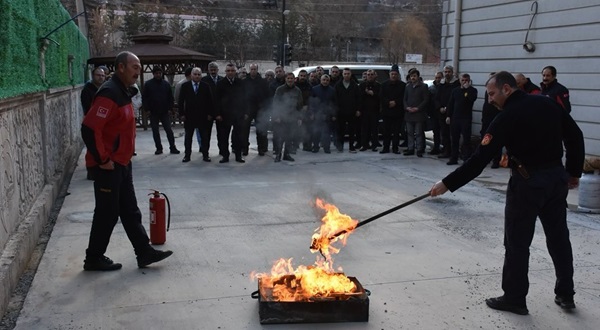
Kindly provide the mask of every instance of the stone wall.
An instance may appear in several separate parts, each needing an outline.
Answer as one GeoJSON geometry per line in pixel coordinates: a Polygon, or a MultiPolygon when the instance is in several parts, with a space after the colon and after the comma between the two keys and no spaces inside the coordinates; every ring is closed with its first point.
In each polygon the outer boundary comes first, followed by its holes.
{"type": "Polygon", "coordinates": [[[0,100],[0,249],[2,253],[0,259],[0,315],[3,315],[12,291],[15,287],[29,260],[61,187],[69,171],[71,171],[83,147],[79,132],[82,115],[79,99],[81,86],[57,89],[0,100]]]}

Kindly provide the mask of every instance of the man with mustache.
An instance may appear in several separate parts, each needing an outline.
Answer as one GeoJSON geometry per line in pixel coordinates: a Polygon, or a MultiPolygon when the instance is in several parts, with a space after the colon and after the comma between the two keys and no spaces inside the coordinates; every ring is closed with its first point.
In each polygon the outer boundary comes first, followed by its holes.
{"type": "Polygon", "coordinates": [[[557,74],[557,69],[553,66],[545,66],[542,71],[542,76],[543,80],[540,85],[541,89],[541,95],[544,95],[558,102],[567,112],[571,113],[571,106],[569,98],[569,90],[563,85],[559,83],[556,78],[557,74]]]}
{"type": "Polygon", "coordinates": [[[171,255],[173,251],[161,251],[153,249],[149,243],[149,238],[141,221],[142,215],[137,203],[133,184],[131,159],[134,152],[136,128],[134,112],[131,98],[138,91],[130,87],[136,82],[140,73],[141,65],[137,56],[130,52],[121,52],[116,56],[114,76],[100,87],[88,112],[84,118],[81,129],[82,137],[88,150],[86,157],[86,167],[94,168],[94,185],[95,207],[89,241],[83,268],[88,271],[109,271],[121,269],[122,265],[114,262],[105,255],[114,226],[120,218],[126,233],[133,246],[139,268],[144,268],[153,263],[164,259],[171,255]]]}

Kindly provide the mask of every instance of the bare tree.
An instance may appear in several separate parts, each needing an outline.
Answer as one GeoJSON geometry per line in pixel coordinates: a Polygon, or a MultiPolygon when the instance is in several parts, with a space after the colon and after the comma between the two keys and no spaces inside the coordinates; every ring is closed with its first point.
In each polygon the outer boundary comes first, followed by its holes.
{"type": "Polygon", "coordinates": [[[407,53],[416,53],[427,54],[431,52],[432,48],[428,29],[420,19],[413,16],[409,16],[403,19],[390,22],[384,30],[382,34],[383,47],[387,54],[388,60],[392,63],[397,63],[402,62],[407,53]]]}
{"type": "Polygon", "coordinates": [[[121,17],[115,15],[112,10],[107,10],[105,6],[100,6],[91,10],[88,15],[89,23],[89,34],[92,56],[98,56],[116,49],[120,43],[117,34],[122,23],[121,17]]]}
{"type": "Polygon", "coordinates": [[[169,33],[173,36],[173,44],[177,46],[185,46],[185,37],[187,30],[186,26],[184,21],[179,14],[177,14],[168,19],[168,29],[169,33]]]}

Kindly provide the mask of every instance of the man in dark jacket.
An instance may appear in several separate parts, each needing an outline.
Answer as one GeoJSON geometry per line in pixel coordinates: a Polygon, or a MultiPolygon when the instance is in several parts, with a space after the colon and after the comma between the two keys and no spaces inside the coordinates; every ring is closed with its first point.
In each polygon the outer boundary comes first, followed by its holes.
{"type": "Polygon", "coordinates": [[[367,70],[366,79],[358,86],[361,94],[360,109],[361,135],[362,140],[361,143],[362,147],[359,151],[365,151],[369,149],[369,142],[371,143],[370,147],[373,151],[377,151],[378,139],[378,133],[377,129],[380,111],[380,100],[381,84],[376,81],[376,74],[373,69],[367,70]]]}
{"type": "Polygon", "coordinates": [[[180,118],[184,121],[185,136],[184,141],[185,148],[183,162],[189,162],[191,158],[192,141],[195,129],[198,129],[201,136],[201,150],[204,162],[210,162],[209,152],[212,123],[215,113],[213,105],[213,99],[209,85],[201,81],[202,75],[201,68],[195,67],[192,71],[190,80],[182,84],[178,101],[180,118]]]}
{"type": "MultiPolygon", "coordinates": [[[[294,149],[298,148],[301,141],[302,143],[304,151],[312,151],[311,131],[312,127],[312,122],[309,118],[309,115],[307,109],[308,101],[311,95],[313,86],[308,82],[308,74],[306,70],[300,70],[296,79],[295,86],[301,90],[303,98],[303,109],[301,110],[302,114],[302,122],[301,126],[297,127],[297,131],[293,139],[293,145],[294,149]]],[[[291,154],[295,150],[290,150],[291,154]]]]}
{"type": "Polygon", "coordinates": [[[451,152],[450,127],[446,122],[446,109],[452,90],[460,85],[459,81],[454,76],[454,68],[450,65],[446,65],[443,70],[444,76],[444,81],[437,87],[436,98],[437,102],[435,106],[439,106],[439,111],[440,115],[439,118],[441,142],[443,147],[440,154],[439,153],[438,158],[450,158],[451,152]]]}
{"type": "Polygon", "coordinates": [[[277,88],[274,95],[273,104],[272,121],[273,119],[274,140],[275,148],[279,151],[275,157],[275,162],[280,162],[283,154],[283,160],[290,161],[295,161],[290,155],[290,134],[292,126],[300,126],[302,121],[300,110],[304,107],[302,93],[299,88],[295,86],[295,79],[294,74],[290,72],[285,75],[285,84],[277,88]]]}
{"type": "Polygon", "coordinates": [[[248,119],[244,121],[244,128],[243,155],[248,155],[248,148],[250,144],[249,140],[251,121],[255,120],[256,137],[259,156],[264,156],[268,148],[268,129],[267,125],[269,118],[265,109],[267,101],[269,98],[269,86],[265,79],[262,78],[258,72],[258,64],[250,64],[250,72],[244,80],[246,97],[249,109],[249,115],[248,119]]]}
{"type": "Polygon", "coordinates": [[[471,86],[470,74],[465,73],[460,75],[460,87],[454,89],[451,94],[446,113],[446,123],[450,125],[451,131],[451,149],[452,151],[450,159],[447,165],[454,165],[458,164],[459,152],[459,147],[465,160],[471,155],[471,130],[473,105],[477,98],[477,89],[471,86]],[[461,136],[463,141],[461,149],[460,144],[461,136]]]}
{"type": "Polygon", "coordinates": [[[429,118],[428,119],[428,123],[431,122],[431,128],[433,135],[433,140],[434,144],[429,154],[434,155],[438,155],[440,152],[441,139],[440,124],[440,118],[441,114],[439,111],[440,107],[438,103],[437,96],[437,92],[443,78],[443,72],[437,72],[434,77],[432,85],[428,87],[430,94],[430,103],[428,111],[429,118]]]}
{"type": "Polygon", "coordinates": [[[172,251],[160,251],[153,249],[149,243],[149,238],[141,221],[142,214],[138,206],[133,184],[131,159],[134,153],[136,129],[135,118],[131,98],[137,91],[131,88],[138,78],[142,67],[137,56],[129,52],[122,52],[117,55],[115,62],[115,75],[99,88],[89,111],[84,118],[81,128],[81,134],[88,151],[86,155],[86,165],[95,171],[94,193],[95,205],[88,246],[83,267],[85,271],[109,271],[121,269],[123,265],[114,262],[105,255],[114,227],[120,218],[128,238],[133,246],[139,268],[144,268],[153,263],[164,259],[171,255],[172,251]]]}
{"type": "Polygon", "coordinates": [[[574,309],[573,257],[566,217],[566,198],[569,190],[577,187],[582,173],[585,152],[583,134],[571,116],[556,103],[545,98],[529,95],[518,89],[514,78],[509,72],[499,72],[490,78],[486,84],[490,102],[502,111],[491,124],[475,153],[460,167],[433,186],[430,191],[431,197],[443,194],[447,191],[455,191],[479,175],[495,154],[505,146],[509,155],[512,172],[507,188],[504,220],[505,226],[504,239],[505,251],[502,275],[502,289],[505,295],[485,300],[490,308],[523,315],[528,314],[526,299],[529,287],[528,273],[529,249],[533,239],[538,216],[543,226],[548,250],[554,264],[556,279],[554,289],[555,297],[554,302],[565,310],[574,309]],[[566,151],[566,162],[563,167],[563,146],[566,151]]]}
{"type": "Polygon", "coordinates": [[[557,74],[556,68],[553,66],[546,66],[542,71],[543,80],[540,85],[541,89],[541,94],[549,97],[559,103],[567,112],[571,113],[571,106],[569,96],[569,91],[566,87],[559,83],[556,78],[557,74]]]}
{"type": "MultiPolygon", "coordinates": [[[[273,97],[277,88],[283,85],[285,85],[286,81],[286,74],[282,66],[277,66],[274,71],[275,73],[275,79],[269,84],[270,96],[273,97]]],[[[273,129],[273,134],[272,138],[274,142],[276,140],[278,139],[277,134],[279,133],[274,130],[273,129]]],[[[276,143],[273,143],[273,150],[274,154],[280,153],[276,146],[276,143]]]]}
{"type": "Polygon", "coordinates": [[[337,114],[337,129],[338,151],[343,151],[345,133],[348,133],[349,145],[349,151],[352,153],[357,153],[354,145],[356,134],[357,119],[360,114],[359,110],[360,94],[360,90],[358,85],[352,78],[352,71],[348,68],[344,68],[342,74],[342,80],[335,87],[335,98],[337,114]]]}
{"type": "Polygon", "coordinates": [[[381,113],[383,120],[384,131],[383,138],[383,150],[379,152],[383,154],[390,152],[390,143],[395,154],[400,154],[399,149],[400,131],[404,116],[404,110],[403,101],[406,84],[400,80],[399,69],[397,65],[393,65],[389,74],[390,79],[383,83],[381,89],[381,113]]]}
{"type": "Polygon", "coordinates": [[[415,148],[418,157],[422,157],[425,150],[424,131],[424,125],[427,118],[427,110],[429,103],[429,91],[427,85],[420,80],[420,72],[416,69],[410,72],[410,83],[406,85],[403,102],[405,109],[405,121],[407,129],[407,149],[403,154],[407,156],[415,154],[415,148]]]}
{"type": "Polygon", "coordinates": [[[179,154],[180,152],[175,145],[175,140],[171,124],[170,113],[174,105],[174,97],[168,82],[163,79],[162,70],[159,66],[153,67],[153,79],[151,79],[144,84],[142,99],[144,110],[150,112],[150,118],[152,131],[156,149],[155,154],[158,155],[163,153],[163,149],[160,136],[159,127],[159,123],[161,123],[166,133],[170,148],[170,154],[179,154]]]}
{"type": "Polygon", "coordinates": [[[330,77],[324,73],[321,77],[321,82],[318,86],[313,86],[311,96],[309,99],[309,106],[308,110],[310,119],[313,120],[311,136],[312,150],[315,153],[319,151],[319,145],[322,147],[325,153],[330,153],[332,126],[336,120],[335,113],[336,115],[334,99],[335,97],[335,89],[329,85],[330,81],[330,77]]]}
{"type": "MultiPolygon", "coordinates": [[[[216,87],[218,82],[224,78],[218,74],[219,70],[218,64],[215,62],[210,62],[208,65],[208,74],[201,78],[201,81],[207,83],[210,87],[213,98],[213,106],[217,107],[214,102],[214,98],[216,95],[216,87]]],[[[214,117],[207,128],[212,134],[212,129],[214,121],[214,117]]],[[[217,124],[217,137],[219,133],[219,127],[217,124]]]]}
{"type": "Polygon", "coordinates": [[[81,92],[80,97],[84,115],[88,112],[92,104],[93,99],[99,87],[104,83],[105,79],[105,75],[104,70],[100,67],[96,67],[92,72],[92,78],[90,81],[86,82],[81,92]]]}
{"type": "Polygon", "coordinates": [[[237,71],[235,65],[229,63],[226,67],[226,77],[217,83],[215,101],[216,105],[216,116],[218,131],[218,144],[220,152],[223,158],[218,162],[223,163],[229,162],[229,138],[231,133],[231,140],[236,162],[246,163],[242,155],[244,145],[243,124],[249,117],[243,81],[237,78],[237,71]]]}

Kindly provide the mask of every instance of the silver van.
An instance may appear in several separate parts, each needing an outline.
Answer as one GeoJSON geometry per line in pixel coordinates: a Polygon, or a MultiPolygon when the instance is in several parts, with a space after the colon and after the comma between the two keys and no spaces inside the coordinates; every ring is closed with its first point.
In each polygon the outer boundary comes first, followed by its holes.
{"type": "MultiPolygon", "coordinates": [[[[340,75],[343,68],[348,68],[351,70],[354,77],[359,83],[362,82],[362,73],[370,69],[374,70],[376,73],[376,80],[381,83],[387,81],[389,78],[389,72],[391,69],[392,65],[381,65],[359,64],[324,64],[326,65],[312,66],[302,67],[298,68],[293,71],[294,75],[297,77],[300,70],[306,70],[309,74],[314,71],[319,66],[323,68],[325,73],[329,74],[331,67],[335,65],[340,69],[340,75]]],[[[400,79],[404,81],[405,77],[402,67],[399,66],[400,79]]]]}

